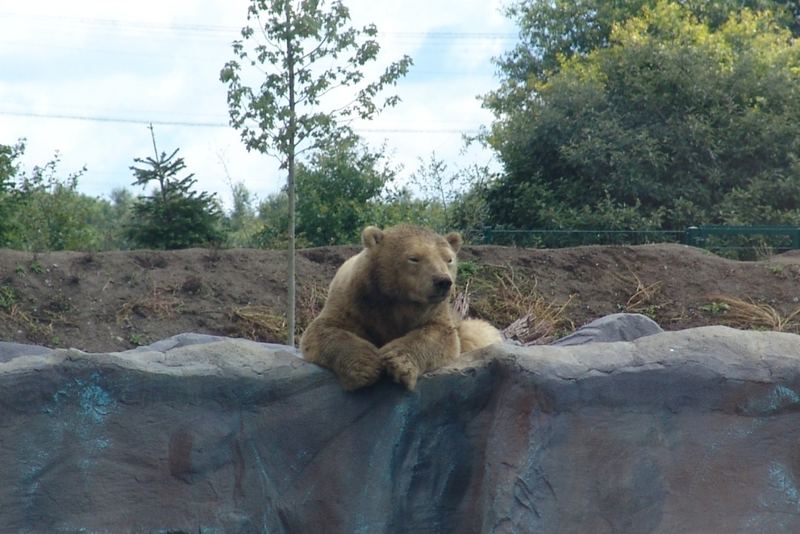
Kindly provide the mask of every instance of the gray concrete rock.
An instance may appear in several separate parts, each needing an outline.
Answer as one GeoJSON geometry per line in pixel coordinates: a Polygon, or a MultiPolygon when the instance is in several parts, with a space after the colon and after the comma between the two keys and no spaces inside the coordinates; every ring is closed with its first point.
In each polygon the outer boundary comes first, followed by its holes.
{"type": "Polygon", "coordinates": [[[528,347],[498,345],[465,356],[456,365],[422,377],[414,394],[386,381],[357,393],[343,393],[331,373],[304,361],[291,348],[231,339],[172,338],[143,350],[105,354],[63,350],[17,355],[0,365],[0,532],[278,532],[388,533],[405,532],[798,532],[800,522],[800,336],[712,327],[649,335],[630,342],[528,347]]]}
{"type": "Polygon", "coordinates": [[[571,334],[557,340],[552,344],[564,346],[578,345],[593,342],[631,341],[646,336],[662,332],[664,331],[655,321],[642,314],[618,313],[599,318],[579,328],[571,334]]]}
{"type": "Polygon", "coordinates": [[[54,349],[32,345],[23,344],[12,342],[0,342],[0,362],[8,361],[19,356],[30,355],[42,355],[50,353],[54,349]]]}

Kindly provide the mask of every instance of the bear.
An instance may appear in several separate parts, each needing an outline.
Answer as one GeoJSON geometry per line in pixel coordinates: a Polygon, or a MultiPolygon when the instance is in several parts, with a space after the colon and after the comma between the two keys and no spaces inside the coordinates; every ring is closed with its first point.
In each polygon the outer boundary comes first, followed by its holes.
{"type": "Polygon", "coordinates": [[[477,319],[460,319],[454,312],[450,302],[457,271],[456,255],[463,243],[460,234],[453,232],[443,236],[427,228],[409,225],[398,225],[383,230],[370,225],[362,231],[363,249],[341,265],[330,284],[327,299],[319,315],[311,321],[301,338],[300,348],[306,360],[330,369],[336,374],[343,388],[349,392],[376,383],[385,372],[409,390],[414,390],[419,375],[452,362],[462,353],[503,341],[500,332],[487,322],[477,319]]]}

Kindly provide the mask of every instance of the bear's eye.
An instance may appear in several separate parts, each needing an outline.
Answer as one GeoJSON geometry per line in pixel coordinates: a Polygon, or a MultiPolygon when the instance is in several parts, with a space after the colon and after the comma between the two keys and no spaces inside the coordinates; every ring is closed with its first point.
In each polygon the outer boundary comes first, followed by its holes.
{"type": "Polygon", "coordinates": [[[415,264],[419,262],[419,258],[415,256],[410,256],[412,257],[408,257],[408,261],[413,264],[415,264]]]}
{"type": "Polygon", "coordinates": [[[452,259],[454,258],[448,258],[447,261],[448,264],[452,264],[454,260],[452,259]]]}

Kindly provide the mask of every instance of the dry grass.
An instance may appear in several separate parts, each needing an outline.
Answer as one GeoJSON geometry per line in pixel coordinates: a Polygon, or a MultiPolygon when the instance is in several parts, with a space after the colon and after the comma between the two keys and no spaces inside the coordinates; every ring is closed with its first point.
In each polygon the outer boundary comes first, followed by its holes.
{"type": "Polygon", "coordinates": [[[321,311],[327,298],[328,286],[322,286],[312,282],[311,284],[300,286],[298,291],[297,324],[298,333],[303,331],[308,325],[321,311]]]}
{"type": "Polygon", "coordinates": [[[285,342],[287,331],[287,322],[284,316],[274,313],[271,309],[264,306],[244,306],[246,307],[237,308],[232,311],[232,317],[241,328],[235,333],[246,338],[258,341],[285,342]]]}
{"type": "MultiPolygon", "coordinates": [[[[231,313],[232,320],[236,323],[237,327],[233,334],[242,337],[258,341],[286,343],[288,325],[285,314],[276,312],[272,307],[253,305],[234,309],[231,313]]],[[[327,287],[311,283],[312,284],[299,286],[297,294],[298,299],[296,329],[297,338],[313,319],[322,311],[327,295],[327,287]]]]}
{"type": "Polygon", "coordinates": [[[627,285],[632,286],[631,293],[623,307],[626,312],[633,313],[643,313],[650,316],[657,307],[656,300],[660,293],[663,284],[660,280],[650,284],[644,283],[638,275],[628,266],[628,276],[624,276],[618,273],[613,273],[617,278],[627,285]]]}
{"type": "Polygon", "coordinates": [[[524,345],[532,345],[549,344],[575,328],[573,322],[565,317],[565,309],[571,302],[574,296],[570,296],[566,303],[559,306],[553,303],[542,300],[536,311],[524,316],[510,324],[502,331],[505,337],[519,342],[524,345]]]}
{"type": "Polygon", "coordinates": [[[471,297],[470,286],[470,280],[467,280],[462,291],[460,291],[455,295],[452,306],[456,316],[462,319],[467,318],[469,311],[469,302],[471,297]]]}
{"type": "Polygon", "coordinates": [[[706,307],[720,310],[720,318],[727,324],[738,328],[757,329],[765,329],[783,332],[800,332],[800,308],[796,309],[787,315],[782,314],[770,305],[756,302],[751,299],[745,300],[735,297],[723,295],[712,295],[707,297],[712,302],[706,307]]]}
{"type": "Polygon", "coordinates": [[[770,244],[763,240],[759,240],[759,242],[753,247],[756,260],[760,261],[762,260],[766,260],[775,256],[775,250],[770,244]]]}
{"type": "Polygon", "coordinates": [[[144,317],[153,316],[160,318],[167,319],[174,317],[183,305],[183,301],[179,298],[175,297],[172,291],[160,289],[154,286],[151,293],[147,296],[131,300],[122,305],[116,314],[116,319],[118,324],[128,324],[130,321],[130,316],[134,313],[138,314],[144,317]]]}
{"type": "Polygon", "coordinates": [[[29,340],[39,343],[53,343],[54,330],[52,320],[48,323],[43,323],[23,310],[19,305],[14,304],[9,307],[8,312],[0,312],[0,316],[1,320],[6,320],[19,326],[26,334],[29,340]]]}
{"type": "Polygon", "coordinates": [[[565,313],[572,300],[572,295],[565,303],[558,303],[543,296],[538,289],[537,279],[520,275],[510,266],[489,268],[489,277],[474,277],[477,297],[471,306],[477,315],[497,325],[508,325],[503,331],[506,336],[523,344],[545,344],[574,329],[574,325],[565,313]]]}

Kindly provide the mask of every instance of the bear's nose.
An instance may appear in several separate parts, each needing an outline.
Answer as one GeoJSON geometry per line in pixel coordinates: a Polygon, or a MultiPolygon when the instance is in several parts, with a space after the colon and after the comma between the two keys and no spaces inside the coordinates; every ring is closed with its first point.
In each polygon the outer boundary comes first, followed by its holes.
{"type": "Polygon", "coordinates": [[[448,277],[438,278],[434,279],[434,286],[436,290],[443,293],[449,290],[452,285],[452,280],[448,277]]]}

